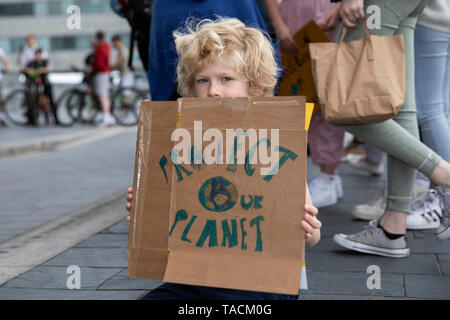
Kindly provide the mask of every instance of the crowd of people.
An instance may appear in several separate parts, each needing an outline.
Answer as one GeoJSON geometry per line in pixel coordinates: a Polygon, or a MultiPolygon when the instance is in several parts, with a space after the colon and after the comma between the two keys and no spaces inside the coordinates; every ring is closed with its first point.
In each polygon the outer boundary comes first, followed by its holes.
{"type": "MultiPolygon", "coordinates": [[[[124,45],[120,35],[113,35],[111,40],[111,45],[106,40],[104,31],[98,31],[91,41],[92,51],[85,59],[85,65],[84,72],[87,82],[100,102],[102,113],[102,120],[99,126],[104,127],[110,127],[115,124],[115,119],[111,114],[111,104],[109,96],[110,84],[110,72],[117,69],[121,75],[120,88],[132,87],[134,84],[134,75],[132,71],[128,66],[128,50],[124,45]],[[111,46],[116,52],[116,59],[112,62],[111,55],[111,46]]],[[[17,59],[18,71],[26,75],[26,81],[25,86],[29,89],[32,83],[36,82],[43,85],[43,91],[44,97],[48,100],[56,125],[60,124],[57,111],[57,106],[55,102],[51,83],[47,77],[52,70],[50,65],[48,52],[38,45],[35,34],[30,34],[25,39],[26,45],[21,47],[17,59]]],[[[7,127],[7,122],[2,98],[1,83],[2,69],[0,67],[0,126],[7,127]]],[[[11,64],[4,51],[0,47],[0,65],[3,64],[7,73],[12,71],[11,64]]],[[[32,111],[32,107],[28,105],[28,111],[24,116],[27,120],[26,125],[37,126],[36,119],[32,111]]]]}

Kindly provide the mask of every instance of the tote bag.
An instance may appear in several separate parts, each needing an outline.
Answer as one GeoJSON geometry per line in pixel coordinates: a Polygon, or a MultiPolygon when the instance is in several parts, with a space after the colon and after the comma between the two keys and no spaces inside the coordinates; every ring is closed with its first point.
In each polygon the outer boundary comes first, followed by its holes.
{"type": "Polygon", "coordinates": [[[396,115],[404,102],[405,96],[405,59],[403,35],[381,36],[371,35],[365,20],[365,38],[344,43],[343,40],[348,28],[343,29],[338,43],[309,43],[313,76],[323,116],[326,121],[335,124],[364,124],[384,121],[396,115]]]}

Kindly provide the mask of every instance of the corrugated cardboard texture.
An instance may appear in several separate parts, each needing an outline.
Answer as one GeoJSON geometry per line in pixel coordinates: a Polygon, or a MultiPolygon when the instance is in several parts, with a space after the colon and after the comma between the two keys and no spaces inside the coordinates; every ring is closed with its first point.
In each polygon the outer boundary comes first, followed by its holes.
{"type": "MultiPolygon", "coordinates": [[[[129,277],[143,277],[161,279],[168,282],[292,294],[297,294],[304,252],[304,233],[300,226],[305,199],[306,167],[305,97],[271,97],[263,98],[181,99],[177,102],[146,102],[142,105],[139,123],[134,184],[136,196],[132,204],[129,244],[129,277]],[[202,121],[202,129],[218,128],[226,139],[225,129],[267,129],[270,140],[270,129],[279,129],[280,167],[274,176],[262,176],[259,168],[269,166],[258,164],[236,165],[220,164],[206,165],[174,164],[169,154],[175,143],[169,140],[177,125],[177,114],[180,128],[187,129],[194,138],[194,121],[202,121]]],[[[246,153],[250,147],[246,138],[246,153]]],[[[203,149],[211,143],[206,140],[203,149]]]]}

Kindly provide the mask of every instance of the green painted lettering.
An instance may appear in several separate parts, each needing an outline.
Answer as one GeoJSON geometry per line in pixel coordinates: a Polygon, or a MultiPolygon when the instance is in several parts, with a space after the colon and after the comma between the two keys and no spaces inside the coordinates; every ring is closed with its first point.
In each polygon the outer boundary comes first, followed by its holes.
{"type": "Polygon", "coordinates": [[[182,221],[186,220],[188,216],[187,212],[183,209],[179,210],[178,210],[175,216],[174,222],[169,233],[169,236],[171,236],[173,231],[175,227],[178,222],[178,221],[182,221]]]}
{"type": "Polygon", "coordinates": [[[222,242],[222,246],[225,248],[227,239],[228,239],[228,245],[230,248],[236,246],[238,242],[237,227],[237,223],[235,219],[231,220],[232,231],[230,233],[230,229],[227,220],[223,220],[222,223],[223,238],[222,242]]]}
{"type": "Polygon", "coordinates": [[[244,223],[246,219],[247,218],[242,218],[240,221],[242,236],[241,248],[242,250],[246,250],[247,248],[247,244],[245,242],[245,237],[247,234],[247,233],[244,228],[244,223]]]}
{"type": "Polygon", "coordinates": [[[191,227],[195,220],[196,220],[197,216],[193,215],[190,220],[188,224],[186,226],[183,232],[181,239],[182,241],[191,242],[189,243],[193,242],[187,238],[187,235],[191,227]]]}
{"type": "Polygon", "coordinates": [[[207,221],[200,237],[197,243],[196,244],[197,247],[203,247],[203,245],[207,238],[209,237],[209,247],[213,247],[218,245],[217,237],[217,233],[216,220],[207,220],[207,221]]]}
{"type": "Polygon", "coordinates": [[[294,160],[299,156],[292,151],[286,148],[279,146],[277,148],[278,151],[283,152],[284,152],[284,155],[280,158],[279,163],[279,165],[274,167],[269,174],[263,179],[268,182],[272,179],[272,178],[275,173],[276,173],[276,169],[280,170],[283,164],[289,159],[294,160]]]}
{"type": "Polygon", "coordinates": [[[251,227],[256,224],[257,232],[257,238],[255,251],[262,251],[262,243],[260,225],[260,221],[263,221],[264,219],[262,215],[256,217],[250,221],[250,225],[251,227]]]}

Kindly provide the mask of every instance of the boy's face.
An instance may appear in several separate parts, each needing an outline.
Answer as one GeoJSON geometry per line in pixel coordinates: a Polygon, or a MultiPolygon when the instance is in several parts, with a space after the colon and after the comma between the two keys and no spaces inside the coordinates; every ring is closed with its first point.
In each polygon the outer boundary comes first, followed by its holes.
{"type": "Polygon", "coordinates": [[[194,92],[195,97],[203,98],[212,97],[249,97],[249,83],[247,79],[243,79],[235,69],[235,68],[219,60],[215,60],[208,63],[195,75],[194,92]]]}

